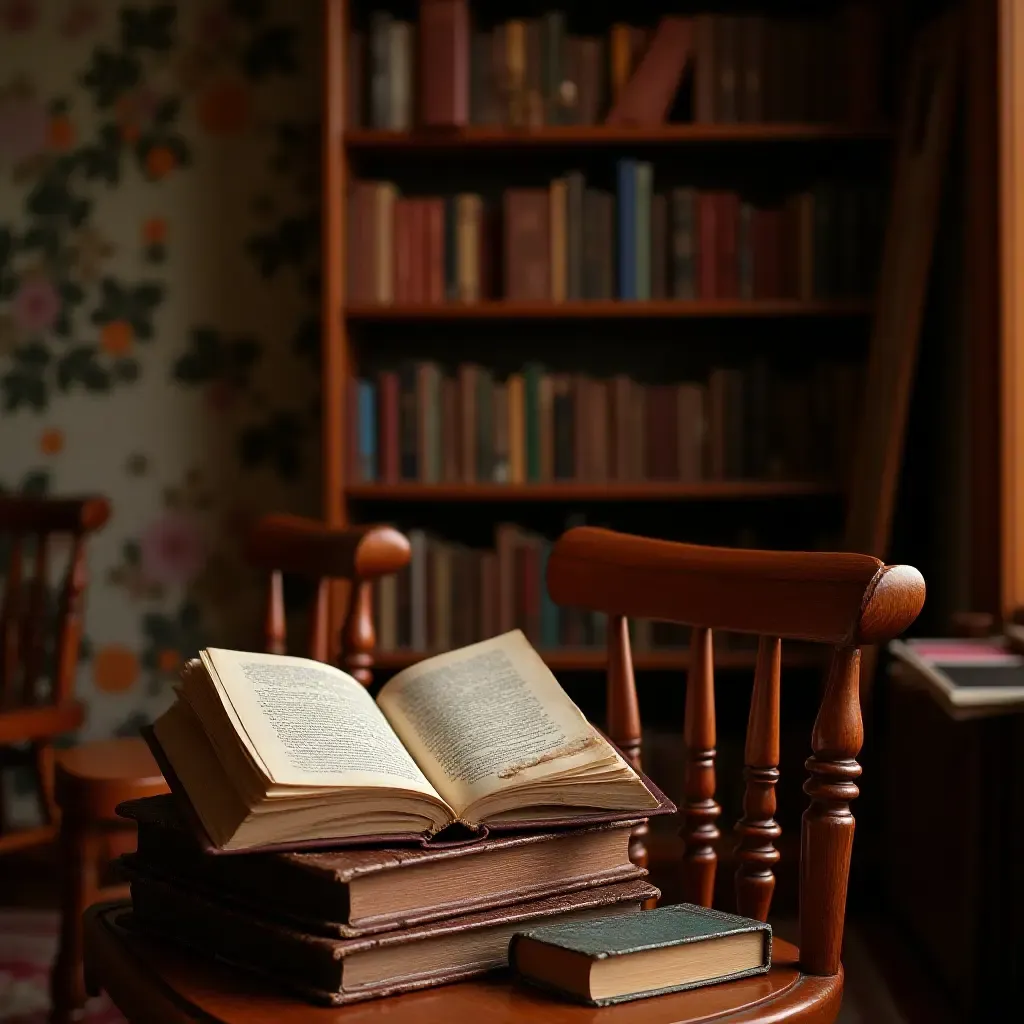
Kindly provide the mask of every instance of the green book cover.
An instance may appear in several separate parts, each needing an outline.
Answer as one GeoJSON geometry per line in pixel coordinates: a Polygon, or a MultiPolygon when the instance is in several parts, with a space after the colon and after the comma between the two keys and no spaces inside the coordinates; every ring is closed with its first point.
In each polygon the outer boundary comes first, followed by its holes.
{"type": "Polygon", "coordinates": [[[651,251],[652,245],[652,233],[653,167],[650,163],[638,161],[635,165],[634,185],[635,189],[635,264],[636,300],[650,300],[652,295],[651,251]]]}
{"type": "Polygon", "coordinates": [[[662,906],[652,910],[544,926],[516,933],[510,941],[509,961],[520,977],[532,983],[551,988],[557,987],[550,982],[533,979],[518,971],[517,946],[525,938],[572,952],[594,961],[756,931],[764,932],[763,962],[756,968],[700,981],[692,981],[600,999],[588,999],[575,992],[559,988],[565,994],[593,1005],[603,1005],[688,989],[768,972],[771,964],[772,931],[770,925],[759,921],[690,904],[662,906]]]}

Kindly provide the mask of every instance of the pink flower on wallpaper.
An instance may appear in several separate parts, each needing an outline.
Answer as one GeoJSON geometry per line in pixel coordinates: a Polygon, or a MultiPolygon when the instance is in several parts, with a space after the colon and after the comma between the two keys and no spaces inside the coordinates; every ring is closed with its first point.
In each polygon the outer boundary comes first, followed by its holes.
{"type": "Polygon", "coordinates": [[[35,0],[2,0],[0,7],[0,22],[7,31],[14,32],[22,32],[30,30],[38,22],[39,8],[35,0]]]}
{"type": "Polygon", "coordinates": [[[82,0],[72,3],[61,22],[60,31],[65,37],[74,39],[84,35],[96,27],[100,19],[100,13],[98,4],[92,0],[82,0]]]}
{"type": "Polygon", "coordinates": [[[198,523],[192,517],[174,512],[168,512],[148,528],[141,539],[141,566],[146,577],[154,582],[166,584],[185,584],[195,578],[202,569],[206,556],[206,544],[198,523]]]}
{"type": "Polygon", "coordinates": [[[13,164],[17,164],[41,152],[46,147],[48,122],[47,112],[41,104],[31,99],[18,97],[0,103],[0,160],[6,160],[13,164]]]}
{"type": "Polygon", "coordinates": [[[15,323],[25,331],[41,331],[52,327],[60,312],[61,300],[52,282],[47,277],[30,277],[22,282],[13,299],[12,310],[15,323]]]}

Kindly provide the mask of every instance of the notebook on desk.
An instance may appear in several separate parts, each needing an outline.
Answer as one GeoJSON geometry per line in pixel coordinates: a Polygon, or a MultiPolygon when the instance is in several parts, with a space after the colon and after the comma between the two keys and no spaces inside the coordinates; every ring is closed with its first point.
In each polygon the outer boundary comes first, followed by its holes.
{"type": "Polygon", "coordinates": [[[185,667],[174,705],[143,734],[200,842],[211,852],[291,850],[405,843],[424,846],[484,841],[489,834],[579,827],[675,812],[675,807],[651,781],[633,769],[612,743],[584,717],[519,630],[423,661],[396,675],[374,700],[358,681],[331,666],[301,658],[211,649],[185,667]]]}

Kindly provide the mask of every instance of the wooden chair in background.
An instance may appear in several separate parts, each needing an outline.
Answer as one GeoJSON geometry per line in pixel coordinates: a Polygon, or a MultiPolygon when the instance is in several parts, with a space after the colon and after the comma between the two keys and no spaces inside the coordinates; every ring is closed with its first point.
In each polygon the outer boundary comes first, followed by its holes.
{"type": "Polygon", "coordinates": [[[331,581],[344,581],[349,587],[348,611],[341,629],[338,666],[366,685],[371,684],[375,638],[373,618],[372,587],[375,580],[398,571],[410,561],[410,545],[405,535],[390,527],[373,525],[333,529],[313,520],[291,515],[269,515],[260,520],[247,538],[246,553],[251,564],[269,573],[264,635],[265,649],[271,653],[287,653],[287,641],[284,590],[284,575],[294,575],[315,581],[316,587],[310,611],[307,656],[325,663],[331,659],[328,614],[328,592],[331,581]]]}
{"type": "MultiPolygon", "coordinates": [[[[802,820],[800,855],[800,950],[776,939],[775,964],[800,970],[800,998],[787,989],[744,1020],[769,1019],[832,1020],[840,1008],[842,989],[841,952],[854,823],[849,803],[857,797],[858,755],[863,739],[859,686],[860,647],[883,643],[905,631],[922,609],[926,587],[916,568],[885,565],[876,558],[859,554],[723,549],[648,539],[590,527],[569,530],[554,546],[547,569],[547,585],[554,602],[608,614],[608,732],[638,768],[641,760],[641,725],[627,629],[630,616],[693,626],[683,733],[686,774],[682,816],[684,900],[711,907],[716,872],[719,806],[715,800],[715,710],[712,631],[716,629],[760,636],[745,748],[745,794],[738,832],[736,899],[738,913],[766,921],[775,884],[773,868],[778,861],[775,787],[779,777],[781,644],[783,639],[829,644],[833,649],[828,679],[812,734],[804,791],[811,798],[802,820]]],[[[739,985],[733,1011],[745,1006],[749,993],[739,985]]],[[[635,849],[636,860],[647,861],[641,835],[635,849]]]]}
{"type": "MultiPolygon", "coordinates": [[[[259,520],[247,539],[247,555],[252,565],[270,572],[264,643],[268,651],[284,654],[286,643],[283,574],[295,574],[317,580],[308,651],[309,657],[328,661],[327,585],[331,579],[347,580],[352,589],[351,606],[342,631],[340,665],[365,683],[370,683],[374,642],[370,589],[374,579],[402,568],[409,560],[409,543],[400,533],[387,527],[328,528],[313,520],[284,515],[271,515],[259,520]]],[[[128,738],[80,746],[61,754],[57,772],[57,795],[63,814],[61,862],[63,880],[61,945],[51,980],[54,1024],[64,1024],[85,1000],[82,972],[82,915],[88,904],[120,894],[116,890],[99,888],[97,871],[102,859],[98,854],[108,830],[128,824],[115,815],[115,806],[124,801],[167,791],[165,783],[142,739],[128,738]]]]}

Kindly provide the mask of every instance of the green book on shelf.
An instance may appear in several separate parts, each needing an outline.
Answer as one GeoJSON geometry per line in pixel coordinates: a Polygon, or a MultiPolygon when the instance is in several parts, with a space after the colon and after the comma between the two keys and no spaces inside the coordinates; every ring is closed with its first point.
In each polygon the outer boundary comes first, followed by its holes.
{"type": "Polygon", "coordinates": [[[738,979],[767,972],[771,964],[772,931],[766,923],[689,904],[681,904],[617,916],[544,926],[515,934],[510,942],[509,962],[519,979],[591,1005],[605,1005],[738,979]]]}

